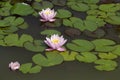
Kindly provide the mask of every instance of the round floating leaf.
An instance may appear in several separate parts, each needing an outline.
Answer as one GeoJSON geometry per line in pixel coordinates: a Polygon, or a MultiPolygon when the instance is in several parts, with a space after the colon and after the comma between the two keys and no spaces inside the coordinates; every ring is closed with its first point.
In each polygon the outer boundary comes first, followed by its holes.
{"type": "Polygon", "coordinates": [[[23,64],[21,65],[19,70],[23,73],[25,74],[29,72],[32,66],[32,63],[25,63],[27,64],[23,64]]]}
{"type": "Polygon", "coordinates": [[[99,9],[106,12],[115,12],[119,10],[120,10],[119,6],[118,6],[115,4],[103,4],[99,6],[99,9]]]}
{"type": "Polygon", "coordinates": [[[87,29],[85,30],[94,31],[98,28],[96,23],[89,20],[85,20],[84,23],[85,26],[83,26],[87,29]]]}
{"type": "Polygon", "coordinates": [[[99,2],[101,0],[83,0],[83,2],[90,4],[94,4],[99,2]]]}
{"type": "Polygon", "coordinates": [[[109,17],[105,19],[105,21],[111,24],[116,25],[120,25],[120,16],[109,16],[109,17]]]}
{"type": "Polygon", "coordinates": [[[106,39],[97,39],[93,41],[92,41],[95,46],[95,51],[108,52],[112,51],[116,48],[114,46],[116,43],[114,41],[106,39]]]}
{"type": "Polygon", "coordinates": [[[43,0],[34,0],[37,2],[41,2],[43,0]]]}
{"type": "Polygon", "coordinates": [[[21,3],[16,3],[13,7],[11,11],[12,14],[17,14],[23,16],[25,16],[33,13],[34,11],[34,10],[30,5],[21,3]]]}
{"type": "Polygon", "coordinates": [[[24,34],[19,38],[18,34],[10,34],[4,38],[4,40],[7,46],[15,46],[22,47],[24,43],[25,42],[29,41],[32,42],[33,40],[33,38],[29,35],[24,34]]]}
{"type": "Polygon", "coordinates": [[[32,5],[34,9],[39,10],[45,9],[48,8],[52,8],[53,6],[53,4],[51,2],[47,1],[43,1],[41,3],[37,2],[34,2],[32,5]]]}
{"type": "Polygon", "coordinates": [[[86,4],[79,2],[68,2],[67,5],[72,9],[76,11],[84,11],[82,12],[89,10],[89,6],[86,4]]]}
{"type": "Polygon", "coordinates": [[[90,41],[77,39],[78,40],[73,40],[72,43],[67,43],[67,48],[71,50],[79,52],[83,52],[90,51],[94,49],[94,46],[90,41]]]}
{"type": "Polygon", "coordinates": [[[28,51],[38,52],[42,52],[46,49],[45,48],[42,44],[40,40],[36,40],[33,42],[25,42],[24,45],[25,49],[30,50],[28,51]]]}
{"type": "Polygon", "coordinates": [[[61,33],[59,31],[55,30],[45,30],[40,33],[43,35],[52,36],[50,35],[56,34],[60,35],[61,33]]]}
{"type": "Polygon", "coordinates": [[[115,48],[112,52],[112,53],[117,55],[120,56],[120,45],[116,45],[118,46],[115,46],[115,48]]]}
{"type": "Polygon", "coordinates": [[[110,60],[98,59],[100,60],[96,60],[95,63],[95,64],[99,64],[96,66],[95,67],[96,69],[101,71],[105,70],[103,71],[110,71],[114,70],[117,66],[117,62],[110,60]]]}
{"type": "Polygon", "coordinates": [[[37,73],[41,71],[42,67],[41,67],[37,65],[33,67],[29,70],[29,73],[37,73]]]}
{"type": "Polygon", "coordinates": [[[28,25],[25,21],[24,23],[16,27],[19,27],[21,29],[27,29],[28,27],[28,25]]]}
{"type": "Polygon", "coordinates": [[[76,56],[76,59],[81,62],[90,63],[91,63],[97,60],[97,56],[91,52],[83,52],[79,54],[76,56]]]}
{"type": "Polygon", "coordinates": [[[68,18],[72,16],[72,13],[70,11],[63,9],[58,9],[57,12],[57,16],[55,17],[62,18],[68,18]],[[63,13],[64,13],[64,14],[63,15],[63,13]]]}
{"type": "Polygon", "coordinates": [[[14,22],[13,21],[12,25],[17,26],[23,23],[24,21],[24,19],[20,17],[16,18],[14,22]]]}
{"type": "Polygon", "coordinates": [[[117,57],[118,56],[112,53],[99,53],[99,55],[98,56],[103,59],[116,59],[117,57]]]}
{"type": "Polygon", "coordinates": [[[66,27],[67,26],[73,27],[73,25],[70,20],[66,19],[63,19],[63,23],[66,27]]]}
{"type": "Polygon", "coordinates": [[[73,51],[69,52],[70,51],[67,51],[59,53],[63,56],[65,62],[66,61],[74,61],[76,56],[78,53],[73,51]]]}
{"type": "Polygon", "coordinates": [[[62,20],[58,19],[55,20],[55,21],[51,23],[52,22],[47,22],[43,25],[45,26],[50,27],[60,27],[62,23],[62,20]]]}
{"type": "Polygon", "coordinates": [[[95,38],[100,38],[104,36],[105,35],[105,31],[101,29],[97,29],[96,31],[92,32],[87,30],[83,32],[87,35],[87,36],[95,38]]]}
{"type": "Polygon", "coordinates": [[[57,52],[46,52],[45,54],[46,56],[41,55],[43,54],[37,54],[32,57],[33,62],[36,64],[38,64],[38,65],[47,67],[57,65],[62,63],[63,61],[63,57],[57,52]]]}
{"type": "Polygon", "coordinates": [[[63,6],[65,6],[66,2],[66,0],[51,0],[54,5],[63,6]]]}

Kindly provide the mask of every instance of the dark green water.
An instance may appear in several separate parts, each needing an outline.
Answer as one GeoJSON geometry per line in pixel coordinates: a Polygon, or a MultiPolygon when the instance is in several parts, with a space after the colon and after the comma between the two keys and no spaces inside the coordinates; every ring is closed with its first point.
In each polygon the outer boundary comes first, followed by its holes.
{"type": "Polygon", "coordinates": [[[45,68],[43,68],[41,72],[37,74],[23,74],[20,72],[14,71],[16,72],[11,71],[8,67],[9,62],[18,60],[20,63],[31,62],[31,58],[33,54],[34,53],[24,50],[26,49],[13,47],[12,48],[10,47],[11,48],[0,47],[0,54],[1,52],[0,61],[1,65],[0,66],[0,80],[120,80],[120,67],[114,71],[108,72],[104,72],[98,71],[94,69],[92,64],[90,64],[80,63],[76,61],[77,62],[65,62],[62,64],[57,66],[45,68]]]}

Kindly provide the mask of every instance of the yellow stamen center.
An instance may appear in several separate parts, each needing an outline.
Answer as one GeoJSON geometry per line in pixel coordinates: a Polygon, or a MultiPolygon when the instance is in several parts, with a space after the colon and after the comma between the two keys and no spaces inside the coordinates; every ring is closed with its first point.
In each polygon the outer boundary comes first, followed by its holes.
{"type": "Polygon", "coordinates": [[[45,14],[47,14],[47,15],[51,13],[50,11],[46,11],[45,14]]]}
{"type": "Polygon", "coordinates": [[[53,38],[52,43],[56,44],[60,41],[58,39],[54,39],[53,38]]]}

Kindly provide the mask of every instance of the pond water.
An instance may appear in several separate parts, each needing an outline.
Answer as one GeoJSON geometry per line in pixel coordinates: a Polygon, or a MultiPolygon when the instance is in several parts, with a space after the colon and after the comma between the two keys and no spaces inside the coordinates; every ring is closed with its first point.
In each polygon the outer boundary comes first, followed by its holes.
{"type": "MultiPolygon", "coordinates": [[[[0,46],[0,54],[1,52],[0,59],[0,80],[120,80],[119,73],[120,75],[120,60],[119,58],[115,59],[118,64],[118,65],[115,70],[111,71],[100,71],[95,69],[94,66],[96,64],[91,63],[89,64],[80,62],[76,60],[74,61],[68,61],[64,62],[59,65],[57,65],[50,67],[43,67],[41,71],[39,73],[33,74],[24,74],[18,71],[12,71],[8,68],[8,64],[12,61],[19,61],[20,63],[24,63],[33,62],[31,58],[37,53],[27,50],[24,48],[17,47],[13,46],[12,47],[4,46],[6,47],[0,46]]],[[[49,29],[55,29],[60,31],[64,37],[68,39],[68,42],[70,42],[75,39],[82,39],[89,40],[91,41],[96,39],[100,39],[104,38],[105,39],[109,39],[115,41],[118,45],[120,42],[120,34],[119,25],[112,25],[108,23],[103,27],[100,28],[95,31],[92,32],[86,31],[83,32],[78,29],[67,27],[66,28],[63,24],[58,27],[49,27],[48,24],[41,23],[39,20],[40,19],[39,15],[38,17],[32,16],[34,15],[30,15],[28,16],[23,16],[24,20],[28,23],[29,26],[28,29],[22,30],[18,30],[17,33],[19,34],[23,34],[23,33],[31,35],[35,39],[41,39],[41,40],[45,39],[46,36],[40,34],[41,31],[49,29]],[[103,31],[103,33],[100,33],[98,32],[102,32],[103,31]],[[98,34],[104,34],[100,35],[98,34]]],[[[70,9],[65,6],[62,7],[62,8],[70,10],[72,12],[73,16],[85,19],[86,13],[82,12],[75,11],[70,9]]],[[[119,3],[120,1],[118,0],[101,0],[101,2],[100,4],[106,3],[110,4],[111,3],[119,3]]],[[[55,7],[55,11],[56,10],[61,8],[60,6],[55,7]]],[[[53,1],[51,0],[44,0],[47,1],[53,1]]],[[[30,4],[29,0],[26,2],[29,2],[30,4]]],[[[68,50],[70,50],[69,48],[68,50]]]]}

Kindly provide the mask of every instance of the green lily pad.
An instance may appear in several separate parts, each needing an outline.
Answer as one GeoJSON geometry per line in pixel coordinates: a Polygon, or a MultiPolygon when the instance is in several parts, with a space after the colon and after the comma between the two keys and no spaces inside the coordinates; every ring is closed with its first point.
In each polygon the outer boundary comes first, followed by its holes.
{"type": "Polygon", "coordinates": [[[24,34],[19,38],[18,34],[10,34],[4,38],[4,40],[7,46],[14,46],[23,47],[23,44],[28,41],[33,42],[33,38],[29,35],[24,34]]]}
{"type": "Polygon", "coordinates": [[[52,1],[53,4],[56,5],[61,6],[65,6],[66,2],[66,0],[49,0],[52,1]]]}
{"type": "Polygon", "coordinates": [[[57,65],[62,63],[64,59],[63,58],[59,53],[55,51],[56,52],[46,52],[44,57],[42,54],[37,54],[32,57],[32,59],[34,63],[39,65],[42,66],[47,67],[57,65]]]}
{"type": "Polygon", "coordinates": [[[28,27],[28,25],[25,21],[24,23],[18,26],[17,27],[21,29],[27,29],[28,27]]]}
{"type": "Polygon", "coordinates": [[[99,9],[106,12],[115,12],[119,10],[120,10],[119,6],[118,6],[115,4],[103,4],[99,6],[99,9]]]}
{"type": "Polygon", "coordinates": [[[79,54],[76,56],[76,59],[81,62],[90,63],[91,63],[97,60],[97,56],[91,52],[83,52],[79,54]]]}
{"type": "Polygon", "coordinates": [[[120,56],[120,45],[116,45],[114,51],[113,49],[112,53],[117,55],[120,56]]]}
{"type": "Polygon", "coordinates": [[[60,55],[62,55],[64,59],[64,61],[74,61],[76,56],[78,53],[73,51],[69,52],[70,51],[64,51],[66,52],[61,52],[60,55]]]}
{"type": "Polygon", "coordinates": [[[83,0],[83,2],[90,4],[94,4],[99,2],[101,0],[83,0]]]}
{"type": "Polygon", "coordinates": [[[109,17],[105,19],[105,21],[111,24],[116,25],[120,25],[120,16],[109,16],[109,17]]]}
{"type": "Polygon", "coordinates": [[[50,35],[56,34],[60,35],[61,33],[59,31],[55,30],[45,30],[40,33],[43,35],[52,36],[50,35]]]}
{"type": "Polygon", "coordinates": [[[37,65],[33,67],[29,70],[29,73],[37,73],[41,71],[42,67],[37,65]]]}
{"type": "Polygon", "coordinates": [[[110,60],[98,59],[100,60],[96,60],[95,63],[96,64],[98,64],[94,67],[98,70],[103,71],[110,71],[114,70],[117,66],[117,62],[110,60]]]}
{"type": "Polygon", "coordinates": [[[29,15],[33,13],[34,11],[34,10],[30,5],[21,3],[16,3],[13,7],[11,11],[12,14],[15,14],[23,16],[29,15]]]}
{"type": "Polygon", "coordinates": [[[68,2],[67,5],[72,9],[76,11],[80,11],[84,12],[88,10],[89,10],[89,6],[86,4],[79,2],[74,2],[76,1],[72,2],[68,2]]]}
{"type": "Polygon", "coordinates": [[[28,51],[39,52],[43,52],[45,49],[45,47],[43,46],[41,41],[39,40],[34,40],[34,42],[25,42],[24,45],[25,49],[30,50],[28,51]]]}
{"type": "Polygon", "coordinates": [[[41,1],[43,2],[38,3],[40,2],[34,2],[32,5],[33,8],[37,10],[40,10],[48,8],[52,8],[53,6],[54,5],[50,2],[48,1],[41,1]]]}
{"type": "Polygon", "coordinates": [[[19,71],[20,71],[25,74],[29,72],[32,66],[32,63],[24,63],[26,64],[22,64],[20,67],[19,71]]]}
{"type": "Polygon", "coordinates": [[[95,46],[95,51],[105,52],[109,52],[115,49],[114,45],[117,44],[113,41],[108,39],[95,39],[97,40],[93,40],[92,42],[95,46]]]}
{"type": "Polygon", "coordinates": [[[116,59],[117,57],[118,56],[112,53],[99,53],[99,55],[98,56],[103,59],[116,59]]]}
{"type": "Polygon", "coordinates": [[[66,45],[68,49],[79,52],[83,52],[90,51],[94,49],[94,46],[90,41],[77,39],[76,40],[72,40],[72,42],[71,43],[67,43],[67,45],[66,45]]]}
{"type": "Polygon", "coordinates": [[[34,0],[37,2],[41,2],[43,0],[34,0]]]}
{"type": "Polygon", "coordinates": [[[57,12],[57,16],[55,17],[62,18],[68,18],[72,16],[72,13],[70,11],[63,9],[58,9],[57,12]],[[64,14],[63,15],[63,13],[64,13],[64,14]]]}

